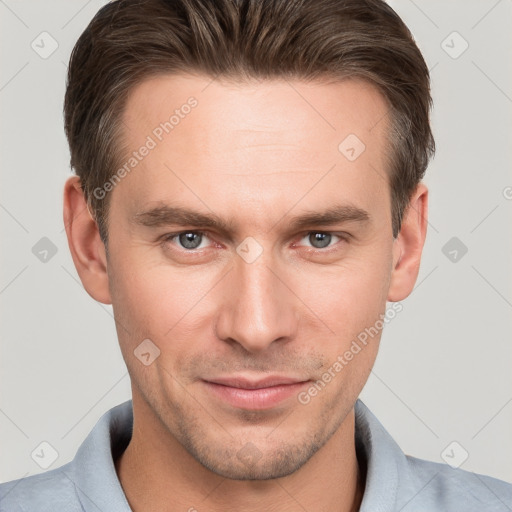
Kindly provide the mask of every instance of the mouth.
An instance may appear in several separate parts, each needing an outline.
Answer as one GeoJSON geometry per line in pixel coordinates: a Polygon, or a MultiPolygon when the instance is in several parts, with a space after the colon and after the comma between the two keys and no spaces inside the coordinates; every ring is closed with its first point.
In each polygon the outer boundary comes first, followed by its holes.
{"type": "Polygon", "coordinates": [[[253,380],[239,376],[234,377],[218,378],[203,381],[207,389],[215,399],[220,400],[234,407],[249,410],[260,410],[269,409],[279,404],[285,400],[297,395],[307,384],[310,381],[298,378],[279,376],[268,376],[263,379],[253,380]]]}

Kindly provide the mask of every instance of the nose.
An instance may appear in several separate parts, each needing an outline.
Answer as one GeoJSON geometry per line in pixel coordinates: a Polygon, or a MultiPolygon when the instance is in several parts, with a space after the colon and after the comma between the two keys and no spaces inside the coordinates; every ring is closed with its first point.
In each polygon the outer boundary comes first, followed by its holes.
{"type": "Polygon", "coordinates": [[[235,342],[244,347],[248,352],[255,353],[263,352],[274,342],[279,341],[286,342],[294,338],[297,332],[299,314],[298,305],[299,301],[288,284],[290,272],[286,272],[282,266],[278,266],[265,256],[265,252],[255,261],[249,264],[241,258],[236,258],[233,270],[225,278],[221,292],[222,296],[216,326],[216,333],[218,338],[231,343],[235,342]]]}

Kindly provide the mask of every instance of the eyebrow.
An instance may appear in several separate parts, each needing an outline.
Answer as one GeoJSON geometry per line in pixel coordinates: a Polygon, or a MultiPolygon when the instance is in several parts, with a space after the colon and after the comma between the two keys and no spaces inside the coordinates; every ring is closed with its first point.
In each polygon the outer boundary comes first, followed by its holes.
{"type": "MultiPolygon", "coordinates": [[[[197,228],[209,228],[214,229],[230,238],[235,229],[233,221],[226,221],[214,213],[204,213],[179,206],[161,205],[156,207],[136,213],[131,219],[133,223],[147,227],[178,226],[191,226],[197,228]]],[[[366,210],[352,205],[335,205],[323,211],[306,211],[292,218],[286,223],[287,229],[293,231],[318,226],[330,226],[350,222],[354,222],[365,225],[371,222],[371,216],[366,210]]],[[[279,221],[275,225],[286,219],[286,215],[279,221]]]]}

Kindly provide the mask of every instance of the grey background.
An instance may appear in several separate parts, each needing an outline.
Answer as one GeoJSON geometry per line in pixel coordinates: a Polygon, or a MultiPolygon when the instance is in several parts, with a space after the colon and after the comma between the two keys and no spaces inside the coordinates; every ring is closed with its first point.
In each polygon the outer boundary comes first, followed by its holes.
{"type": "MultiPolygon", "coordinates": [[[[407,453],[440,462],[447,446],[456,441],[447,451],[460,462],[469,453],[461,468],[512,481],[512,348],[511,344],[512,282],[512,177],[511,173],[512,53],[512,0],[444,1],[400,0],[390,2],[411,29],[431,69],[435,107],[432,123],[439,150],[424,179],[430,190],[429,230],[416,289],[403,303],[404,309],[385,329],[377,362],[361,397],[407,453]],[[470,46],[455,59],[466,44],[452,32],[456,30],[470,46]],[[442,249],[453,236],[457,245],[442,249]],[[462,243],[468,251],[462,256],[462,243]]],[[[0,368],[0,430],[1,434],[0,482],[44,471],[31,455],[46,440],[58,453],[50,469],[68,462],[103,412],[130,397],[129,379],[118,347],[111,308],[92,301],[81,285],[69,254],[62,219],[62,187],[70,173],[68,150],[63,130],[62,113],[66,66],[73,44],[104,1],[30,1],[0,0],[1,60],[0,92],[1,116],[1,166],[0,213],[2,249],[0,272],[1,349],[0,368]],[[30,45],[39,45],[39,51],[50,51],[52,42],[40,32],[47,31],[59,47],[44,59],[30,45]]]]}

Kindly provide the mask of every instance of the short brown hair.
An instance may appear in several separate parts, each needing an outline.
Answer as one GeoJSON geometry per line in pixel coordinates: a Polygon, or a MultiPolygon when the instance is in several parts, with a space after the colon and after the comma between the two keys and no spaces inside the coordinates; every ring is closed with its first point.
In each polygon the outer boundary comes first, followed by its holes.
{"type": "Polygon", "coordinates": [[[107,241],[108,197],[98,200],[93,191],[108,181],[120,162],[122,133],[121,118],[128,95],[137,84],[150,77],[168,73],[189,72],[235,80],[288,78],[305,80],[359,78],[375,84],[389,104],[389,179],[391,196],[393,237],[398,235],[405,210],[435,151],[429,120],[431,105],[429,70],[409,30],[394,10],[382,0],[115,0],[102,7],[79,38],[71,54],[64,105],[65,129],[71,151],[71,166],[80,178],[85,197],[95,217],[103,242],[107,241]]]}

